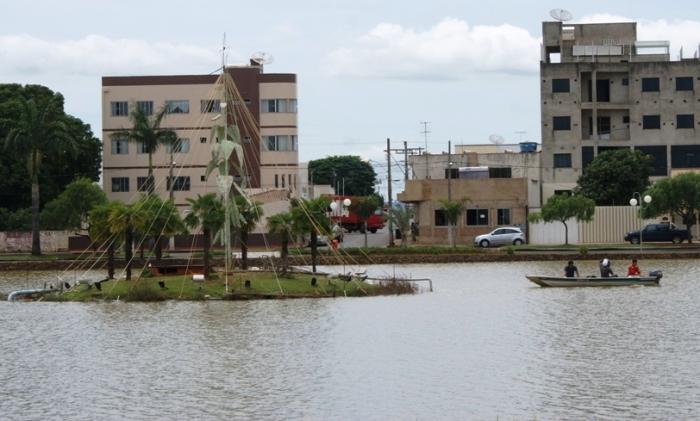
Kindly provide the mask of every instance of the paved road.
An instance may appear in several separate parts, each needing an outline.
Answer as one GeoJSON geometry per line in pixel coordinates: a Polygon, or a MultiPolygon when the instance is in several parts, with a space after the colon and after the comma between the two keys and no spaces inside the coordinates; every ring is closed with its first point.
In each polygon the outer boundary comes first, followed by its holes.
{"type": "MultiPolygon", "coordinates": [[[[368,247],[386,247],[389,242],[388,228],[384,228],[375,233],[367,232],[368,247]]],[[[345,248],[349,248],[364,247],[364,234],[358,232],[348,233],[344,233],[344,240],[340,247],[345,248]]]]}

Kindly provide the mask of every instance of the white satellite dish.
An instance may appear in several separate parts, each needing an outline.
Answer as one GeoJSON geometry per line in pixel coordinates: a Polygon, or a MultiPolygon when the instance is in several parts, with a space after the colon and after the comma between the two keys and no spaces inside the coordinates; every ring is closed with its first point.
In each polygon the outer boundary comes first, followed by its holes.
{"type": "Polygon", "coordinates": [[[550,16],[556,20],[561,22],[565,22],[570,20],[574,17],[573,16],[569,11],[562,9],[552,9],[550,12],[550,16]]]}
{"type": "Polygon", "coordinates": [[[503,137],[503,136],[496,134],[491,134],[488,139],[489,139],[490,142],[496,145],[502,145],[505,141],[505,139],[503,137]]]}
{"type": "Polygon", "coordinates": [[[255,53],[251,56],[251,60],[259,65],[263,65],[272,63],[274,61],[274,57],[265,52],[261,51],[255,53]]]}

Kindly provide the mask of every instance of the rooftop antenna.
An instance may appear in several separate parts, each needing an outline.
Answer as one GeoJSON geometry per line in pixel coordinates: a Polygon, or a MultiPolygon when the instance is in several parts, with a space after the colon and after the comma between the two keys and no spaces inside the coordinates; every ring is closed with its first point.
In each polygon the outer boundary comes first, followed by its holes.
{"type": "Polygon", "coordinates": [[[556,20],[562,22],[564,22],[569,21],[573,19],[573,15],[568,11],[564,9],[553,9],[551,10],[550,11],[550,16],[556,20]]]}
{"type": "Polygon", "coordinates": [[[498,134],[490,134],[488,138],[490,142],[494,144],[495,145],[502,145],[505,141],[504,137],[498,134]]]}
{"type": "Polygon", "coordinates": [[[272,63],[274,61],[274,57],[267,53],[262,51],[258,51],[251,55],[251,64],[259,66],[262,72],[264,65],[272,63]]]}
{"type": "Polygon", "coordinates": [[[519,135],[519,142],[522,142],[523,135],[527,133],[527,131],[519,130],[521,131],[516,131],[515,133],[519,135]]]}
{"type": "Polygon", "coordinates": [[[221,54],[222,62],[222,71],[226,70],[225,69],[226,57],[226,34],[224,31],[223,35],[222,46],[221,54]]]}

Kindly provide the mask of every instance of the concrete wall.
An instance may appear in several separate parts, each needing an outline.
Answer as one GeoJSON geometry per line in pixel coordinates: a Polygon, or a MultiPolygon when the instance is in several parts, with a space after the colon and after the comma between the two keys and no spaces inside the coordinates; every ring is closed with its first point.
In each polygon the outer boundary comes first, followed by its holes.
{"type": "MultiPolygon", "coordinates": [[[[31,252],[32,244],[32,232],[7,231],[9,232],[0,232],[0,253],[31,252]]],[[[72,231],[42,231],[40,234],[41,248],[43,252],[49,253],[68,250],[68,237],[76,234],[72,231]]]]}

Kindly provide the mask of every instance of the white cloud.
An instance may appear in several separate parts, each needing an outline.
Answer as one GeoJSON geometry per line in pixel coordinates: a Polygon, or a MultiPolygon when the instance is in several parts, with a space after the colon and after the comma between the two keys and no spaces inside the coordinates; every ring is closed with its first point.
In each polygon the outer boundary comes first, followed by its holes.
{"type": "Polygon", "coordinates": [[[516,74],[521,73],[537,73],[541,41],[522,28],[507,24],[492,26],[479,25],[471,26],[465,21],[449,18],[441,21],[429,29],[421,31],[390,23],[381,23],[357,40],[354,46],[336,49],[327,55],[327,67],[330,74],[358,77],[408,79],[466,79],[470,74],[483,72],[516,74]]]}
{"type": "Polygon", "coordinates": [[[215,69],[220,61],[216,48],[208,49],[193,45],[158,42],[153,43],[141,40],[129,39],[112,39],[98,35],[88,35],[78,40],[46,40],[23,34],[0,36],[0,75],[25,75],[40,74],[89,75],[93,76],[110,75],[167,73],[190,71],[208,72],[215,69]]]}

